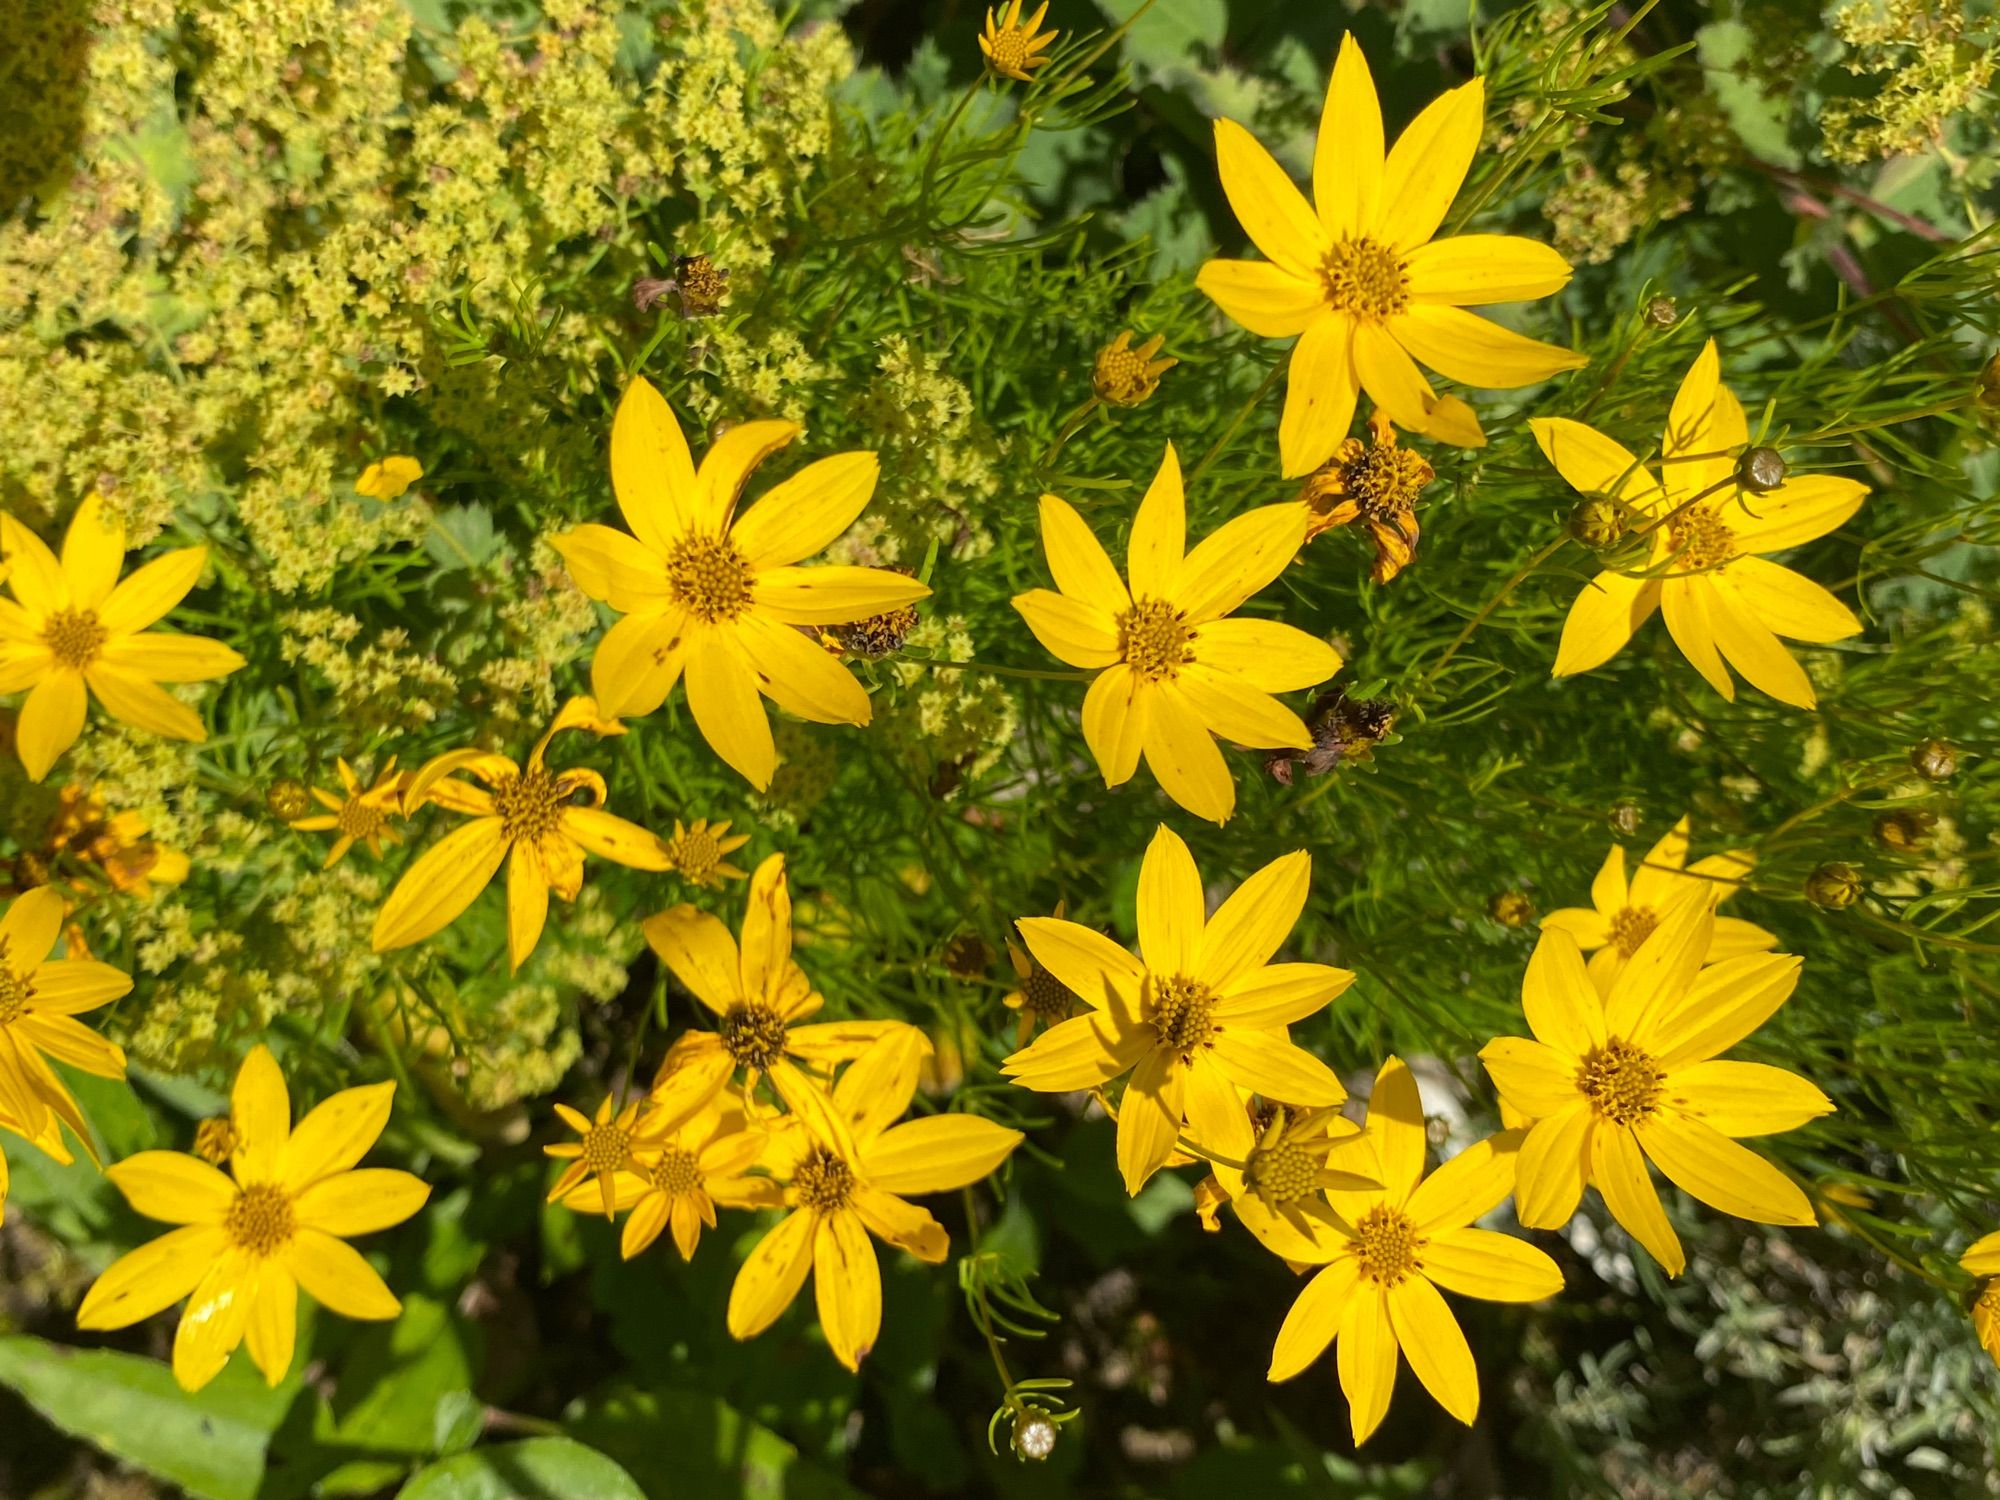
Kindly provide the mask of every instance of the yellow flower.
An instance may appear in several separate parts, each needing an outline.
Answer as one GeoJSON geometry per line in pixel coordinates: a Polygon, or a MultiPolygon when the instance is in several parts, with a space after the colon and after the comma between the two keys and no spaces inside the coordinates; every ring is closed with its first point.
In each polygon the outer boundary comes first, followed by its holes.
{"type": "MultiPolygon", "coordinates": [[[[642,1254],[668,1227],[684,1260],[692,1260],[703,1226],[716,1227],[715,1205],[738,1208],[774,1207],[782,1201],[778,1186],[769,1176],[748,1175],[768,1147],[765,1131],[749,1124],[741,1108],[710,1103],[689,1120],[662,1125],[667,1116],[658,1111],[643,1113],[629,1135],[630,1161],[613,1175],[615,1212],[631,1211],[621,1235],[621,1255],[628,1260],[642,1254]]],[[[596,1205],[591,1184],[573,1185],[564,1201],[573,1210],[584,1211],[596,1205]]]]}
{"type": "Polygon", "coordinates": [[[607,1220],[615,1216],[618,1173],[634,1170],[640,1164],[635,1151],[635,1127],[643,1101],[635,1101],[613,1115],[613,1100],[608,1096],[601,1101],[594,1120],[560,1101],[553,1108],[565,1123],[579,1134],[579,1141],[547,1144],[542,1149],[551,1158],[570,1161],[548,1193],[546,1201],[553,1203],[571,1196],[573,1191],[595,1181],[607,1220]]]}
{"type": "Polygon", "coordinates": [[[59,789],[59,809],[48,831],[46,849],[51,861],[64,854],[101,873],[112,889],[144,898],[150,896],[154,885],[178,885],[188,877],[191,866],[187,855],[147,837],[148,825],[142,814],[129,810],[111,814],[102,795],[93,789],[72,783],[59,789]]]}
{"type": "MultiPolygon", "coordinates": [[[[1587,970],[1600,992],[1607,992],[1619,973],[1673,907],[1685,900],[1706,899],[1712,909],[1733,895],[1754,864],[1752,855],[1738,851],[1709,856],[1687,866],[1690,822],[1685,814],[1652,848],[1627,884],[1624,847],[1613,845],[1591,886],[1592,907],[1562,908],[1542,919],[1541,928],[1567,932],[1590,958],[1587,970]]],[[[1776,948],[1778,937],[1748,921],[1717,916],[1714,926],[1713,945],[1702,961],[1709,963],[1776,948]]]]}
{"type": "Polygon", "coordinates": [[[1476,1418],[1479,1396],[1475,1364],[1464,1334],[1438,1289],[1488,1301],[1533,1302],[1552,1296],[1563,1287],[1562,1273],[1548,1255],[1516,1238],[1471,1226],[1505,1199],[1514,1185],[1516,1138],[1501,1135],[1472,1146],[1423,1177],[1427,1140],[1419,1090],[1406,1065],[1391,1056],[1377,1075],[1362,1136],[1338,1145],[1336,1161],[1379,1179],[1381,1187],[1329,1192],[1337,1227],[1312,1259],[1324,1264],[1295,1301],[1277,1337],[1267,1378],[1279,1382],[1301,1373],[1337,1337],[1338,1371],[1357,1445],[1375,1431],[1391,1402],[1399,1348],[1426,1389],[1450,1414],[1469,1425],[1476,1418]]]}
{"type": "Polygon", "coordinates": [[[1392,580],[1413,558],[1420,532],[1414,508],[1424,488],[1436,477],[1433,467],[1412,449],[1399,447],[1394,427],[1379,409],[1369,418],[1370,443],[1351,437],[1344,439],[1327,463],[1308,477],[1299,497],[1310,513],[1307,541],[1328,530],[1358,522],[1366,526],[1376,553],[1370,576],[1379,584],[1392,580]]]}
{"type": "Polygon", "coordinates": [[[685,826],[676,817],[673,835],[666,842],[670,869],[698,887],[719,888],[729,881],[745,879],[745,872],[726,857],[749,842],[749,835],[728,833],[730,823],[726,820],[711,824],[704,818],[685,826]]]}
{"type": "Polygon", "coordinates": [[[517,970],[535,948],[546,921],[550,891],[570,902],[581,889],[586,852],[637,869],[659,871],[669,867],[666,847],[652,832],[602,809],[608,791],[601,775],[586,769],[552,771],[544,765],[544,752],[557,732],[582,727],[604,736],[625,732],[587,697],[568,701],[529,755],[525,768],[497,754],[467,748],[435,757],[416,773],[402,795],[406,812],[427,801],[474,818],[440,840],[408,867],[377,916],[371,940],[376,953],[406,946],[435,934],[462,914],[503,864],[507,866],[507,922],[511,970],[517,970]],[[454,778],[462,770],[485,784],[483,789],[454,778]],[[581,791],[591,800],[579,805],[572,800],[581,791]]]}
{"type": "Polygon", "coordinates": [[[1550,296],[1568,283],[1572,269],[1554,249],[1524,238],[1482,234],[1435,239],[1479,145],[1484,100],[1482,79],[1450,91],[1424,109],[1385,155],[1381,111],[1365,56],[1351,35],[1344,37],[1327,94],[1313,161],[1314,205],[1248,131],[1226,118],[1215,122],[1220,181],[1237,218],[1265,261],[1210,260],[1196,282],[1232,319],[1259,337],[1299,337],[1291,356],[1279,441],[1283,475],[1300,477],[1325,462],[1346,436],[1361,389],[1400,429],[1475,447],[1485,441],[1469,406],[1435,394],[1417,364],[1470,387],[1506,389],[1531,384],[1587,363],[1587,357],[1524,337],[1462,309],[1550,296]]]}
{"type": "MultiPolygon", "coordinates": [[[[1018,1013],[1014,1045],[1018,1049],[1026,1045],[1038,1025],[1046,1029],[1070,1018],[1078,1001],[1075,993],[1051,972],[1033,959],[1012,936],[1006,942],[1010,962],[1018,982],[1016,988],[1003,997],[1003,1005],[1018,1013]]],[[[1059,920],[1064,916],[1064,904],[1059,902],[1052,916],[1059,920]]]]}
{"type": "Polygon", "coordinates": [[[398,498],[423,476],[425,471],[418,459],[405,455],[392,455],[368,464],[355,484],[356,491],[361,495],[384,501],[398,498]]]}
{"type": "Polygon", "coordinates": [[[1778,637],[1821,643],[1846,639],[1862,630],[1855,614],[1824,588],[1763,556],[1803,544],[1836,529],[1857,511],[1868,490],[1857,480],[1814,474],[1746,491],[1739,483],[1738,458],[1749,442],[1744,409],[1720,379],[1718,350],[1710,339],[1685,377],[1673,402],[1662,444],[1661,480],[1623,446],[1586,425],[1565,419],[1535,419],[1531,424],[1544,454],[1571,486],[1621,502],[1651,535],[1643,568],[1603,571],[1579,594],[1566,620],[1553,672],[1560,677],[1592,670],[1617,654],[1657,607],[1680,651],[1725,699],[1735,700],[1731,666],[1757,688],[1787,704],[1810,709],[1817,699],[1808,678],[1778,637]]]}
{"type": "MultiPolygon", "coordinates": [[[[40,1131],[36,1132],[12,1115],[4,1101],[0,1101],[0,1131],[10,1132],[29,1141],[57,1162],[68,1166],[75,1159],[62,1141],[61,1131],[53,1115],[47,1115],[40,1131]]],[[[4,1209],[10,1185],[10,1171],[4,1150],[0,1148],[0,1213],[4,1209]]]]}
{"type": "Polygon", "coordinates": [[[1076,510],[1055,495],[1040,498],[1041,537],[1059,593],[1038,589],[1014,597],[1013,604],[1045,647],[1070,666],[1099,670],[1084,699],[1081,727],[1108,786],[1120,786],[1132,777],[1142,754],[1170,798],[1202,818],[1224,823],[1235,806],[1234,779],[1213,736],[1254,747],[1311,749],[1313,736],[1297,715],[1271,695],[1316,685],[1339,670],[1342,658],[1326,643],[1276,620],[1225,618],[1282,572],[1303,543],[1308,513],[1295,503],[1261,507],[1228,521],[1191,551],[1185,551],[1185,504],[1178,458],[1169,443],[1161,467],[1139,505],[1128,544],[1126,581],[1076,510]]]}
{"type": "Polygon", "coordinates": [[[396,774],[394,757],[389,758],[372,787],[363,787],[345,758],[337,758],[336,768],[343,790],[340,795],[315,787],[310,793],[328,812],[291,820],[288,826],[298,831],[337,831],[337,836],[321,867],[330,868],[340,861],[357,840],[364,843],[374,857],[381,858],[383,844],[401,844],[402,836],[390,821],[401,812],[401,794],[409,776],[396,774]]]}
{"type": "Polygon", "coordinates": [[[1976,1333],[1982,1345],[1995,1362],[2000,1364],[2000,1278],[2000,1260],[2000,1231],[1981,1238],[1969,1247],[1959,1262],[1961,1268],[1983,1279],[1971,1309],[1971,1316],[1976,1333]]]}
{"type": "Polygon", "coordinates": [[[817,1312],[830,1348],[841,1364],[854,1371],[876,1342],[881,1316],[881,1283],[870,1234],[931,1264],[942,1264],[948,1252],[948,1234],[929,1212],[905,1198],[963,1188],[995,1171],[1022,1139],[1021,1133],[977,1116],[941,1113],[893,1126],[911,1103],[926,1045],[920,1032],[909,1029],[883,1036],[854,1059],[816,1109],[800,1116],[803,1129],[795,1135],[794,1158],[785,1170],[784,1204],[791,1210],[751,1251],[733,1285],[727,1313],[728,1331],[741,1341],[766,1330],[797,1296],[809,1274],[815,1275],[817,1312]]]}
{"type": "Polygon", "coordinates": [[[824,1003],[793,957],[792,905],[783,854],[773,854],[756,867],[749,884],[741,947],[718,918],[685,903],[660,912],[641,924],[648,943],[680,982],[719,1019],[716,1032],[690,1031],[677,1040],[655,1084],[651,1100],[667,1124],[686,1118],[718,1095],[738,1068],[745,1070],[745,1093],[766,1073],[780,1096],[795,1114],[814,1110],[821,1089],[799,1063],[824,1073],[885,1036],[922,1033],[901,1021],[846,1021],[797,1025],[824,1003]]]}
{"type": "Polygon", "coordinates": [[[1022,0],[1009,0],[1001,9],[997,23],[994,9],[987,8],[983,30],[976,39],[988,66],[993,73],[1023,82],[1030,81],[1034,71],[1049,60],[1045,50],[1057,37],[1057,31],[1038,32],[1049,7],[1045,0],[1024,24],[1021,20],[1022,0]]]}
{"type": "Polygon", "coordinates": [[[632,535],[590,523],[550,538],[580,588],[624,616],[601,639],[592,662],[592,690],[607,717],[634,717],[656,710],[685,671],[689,711],[712,749],[761,791],[768,789],[775,766],[775,747],[759,693],[810,722],[867,724],[872,708],[860,682],[797,627],[835,625],[879,614],[929,596],[926,585],[885,570],[845,566],[799,567],[843,533],[869,503],[880,468],[874,453],[852,452],[815,461],[780,483],[739,517],[736,502],[751,469],[802,431],[789,421],[741,421],[717,437],[697,471],[679,424],[657,389],[636,378],[619,404],[611,439],[612,488],[632,535]]]}
{"type": "Polygon", "coordinates": [[[1555,1230],[1570,1221],[1586,1184],[1595,1183],[1611,1215],[1674,1276],[1686,1260],[1646,1168],[1648,1159],[1692,1197],[1726,1214],[1764,1224],[1816,1224],[1813,1207],[1791,1179],[1736,1140],[1794,1129],[1835,1108],[1818,1088],[1788,1071],[1762,1064],[1717,1059],[1774,1013],[1796,987],[1802,961],[1792,955],[1751,953],[1702,967],[1713,942],[1714,908],[1696,900],[1676,906],[1600,997],[1574,939],[1564,930],[1544,931],[1523,978],[1523,1004],[1534,1038],[1497,1037],[1479,1054],[1505,1103],[1533,1123],[1520,1152],[1517,1212],[1525,1227],[1555,1230]]]}
{"type": "Polygon", "coordinates": [[[416,1176],[394,1169],[355,1169],[389,1121],[394,1082],[339,1091],[314,1108],[293,1129],[286,1081],[270,1052],[260,1044],[246,1057],[234,1084],[231,1113],[236,1133],[229,1176],[196,1157],[168,1151],[144,1151],[110,1167],[107,1174],[137,1213],[180,1227],[119,1259],[94,1283],[78,1311],[78,1327],[90,1330],[122,1329],[188,1297],[173,1346],[173,1371],[180,1385],[191,1392],[207,1384],[246,1339],[252,1359],[273,1387],[284,1378],[294,1355],[297,1292],[301,1287],[330,1312],[366,1321],[395,1318],[401,1305],[369,1263],[345,1239],[400,1224],[421,1209],[431,1189],[416,1176]]]}
{"type": "Polygon", "coordinates": [[[1239,1158],[1250,1142],[1241,1090],[1311,1106],[1338,1105],[1346,1096],[1332,1069],[1288,1040],[1286,1027],[1324,1008],[1353,981],[1353,973],[1321,964],[1270,962],[1300,916],[1308,891],[1311,861],[1303,850],[1282,857],[1248,877],[1208,920],[1201,877],[1183,840],[1161,825],[1143,860],[1138,890],[1139,958],[1092,928],[1058,918],[1022,918],[1017,925],[1032,955],[1090,1007],[1006,1059],[1002,1070],[1018,1084],[1041,1093],[1094,1089],[1132,1072],[1118,1115],[1117,1157],[1128,1192],[1133,1194],[1173,1155],[1184,1118],[1195,1142],[1239,1158]]]}
{"type": "Polygon", "coordinates": [[[207,732],[195,712],[164,691],[158,684],[208,681],[243,667],[245,659],[225,645],[202,638],[148,631],[195,586],[208,553],[201,545],[166,553],[119,581],[126,550],[125,528],[94,492],[81,503],[66,533],[60,562],[42,541],[12,516],[0,511],[0,554],[13,564],[8,577],[14,600],[0,599],[0,694],[29,690],[16,729],[17,751],[30,779],[39,782],[81,731],[90,694],[120,722],[169,738],[202,742],[207,732]]]}
{"type": "Polygon", "coordinates": [[[50,1057],[94,1076],[117,1079],[126,1076],[123,1050],[86,1027],[74,1017],[127,994],[133,986],[128,974],[103,963],[74,957],[57,960],[49,957],[60,938],[68,904],[55,889],[40,886],[15,898],[0,917],[0,1105],[15,1132],[41,1144],[61,1161],[68,1161],[55,1122],[66,1124],[87,1153],[96,1159],[89,1128],[77,1101],[49,1064],[50,1057]]]}
{"type": "Polygon", "coordinates": [[[1341,1227],[1324,1195],[1329,1189],[1379,1189],[1381,1181],[1368,1173],[1331,1163],[1336,1149],[1360,1134],[1359,1128],[1333,1108],[1300,1109],[1277,1105],[1245,1115],[1245,1128],[1201,1145],[1243,1164],[1239,1167],[1220,1161],[1213,1164],[1211,1196],[1216,1207],[1228,1201],[1239,1219],[1265,1246],[1295,1266],[1323,1261],[1329,1231],[1341,1227]]]}
{"type": "Polygon", "coordinates": [[[1142,403],[1156,391],[1162,374],[1180,362],[1174,358],[1155,358],[1164,342],[1164,335],[1154,334],[1135,349],[1130,347],[1131,330],[1124,330],[1095,356],[1092,375],[1093,390],[1099,399],[1109,404],[1129,407],[1142,403]]]}

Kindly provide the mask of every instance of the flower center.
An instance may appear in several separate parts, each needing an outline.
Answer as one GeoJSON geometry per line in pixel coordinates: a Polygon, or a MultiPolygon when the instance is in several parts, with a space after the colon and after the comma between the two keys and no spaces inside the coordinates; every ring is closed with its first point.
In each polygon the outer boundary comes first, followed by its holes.
{"type": "Polygon", "coordinates": [[[510,841],[537,840],[554,831],[559,824],[567,799],[555,776],[544,768],[533,767],[518,776],[502,780],[492,792],[494,808],[503,821],[503,832],[510,841]]]}
{"type": "Polygon", "coordinates": [[[43,640],[59,667],[81,670],[93,664],[109,635],[95,611],[63,609],[48,615],[43,632],[43,640]]]}
{"type": "Polygon", "coordinates": [[[1213,1029],[1211,1017],[1216,998],[1206,986],[1181,976],[1154,981],[1152,1012],[1147,1018],[1156,1031],[1159,1045],[1185,1056],[1208,1041],[1213,1029]]]}
{"type": "Polygon", "coordinates": [[[1669,541],[1675,565],[1684,571],[1692,572],[1712,568],[1728,561],[1736,552],[1734,535],[1727,523],[1709,506],[1695,505],[1671,520],[1668,526],[1669,541]]]}
{"type": "Polygon", "coordinates": [[[724,1047],[738,1066],[760,1070],[767,1069],[783,1055],[786,1039],[785,1020],[770,1006],[760,1003],[750,1003],[733,1007],[721,1017],[719,1031],[724,1047]]]}
{"type": "Polygon", "coordinates": [[[257,1256],[267,1256],[282,1248],[294,1236],[295,1220],[291,1198],[279,1187],[272,1184],[256,1184],[240,1189],[226,1217],[224,1228],[237,1246],[257,1256]]]}
{"type": "Polygon", "coordinates": [[[1659,916],[1650,906],[1627,906],[1614,915],[1610,922],[1611,941],[1625,957],[1632,957],[1658,926],[1659,916]]]}
{"type": "Polygon", "coordinates": [[[1274,1211],[1312,1193],[1317,1187],[1323,1153],[1301,1141],[1281,1137],[1272,1143],[1254,1148],[1245,1160],[1244,1182],[1267,1207],[1274,1211]]]}
{"type": "Polygon", "coordinates": [[[1074,992],[1051,973],[1037,965],[1021,983],[1022,1007],[1034,1017],[1050,1019],[1066,1018],[1071,1011],[1075,998],[1074,992]]]}
{"type": "Polygon", "coordinates": [[[1600,1117],[1625,1126],[1651,1116],[1662,1093],[1665,1074],[1652,1055],[1616,1037],[1585,1055],[1577,1076],[1577,1085],[1600,1117]]]}
{"type": "Polygon", "coordinates": [[[366,838],[379,832],[388,819],[384,809],[355,797],[347,800],[337,814],[337,826],[339,833],[354,838],[366,838]]]}
{"type": "Polygon", "coordinates": [[[667,1145],[650,1170],[651,1181],[656,1189],[669,1197],[678,1197],[699,1189],[703,1181],[698,1159],[694,1153],[675,1145],[667,1145]]]}
{"type": "Polygon", "coordinates": [[[748,563],[732,542],[719,537],[691,536],[676,544],[666,561],[667,580],[677,603],[708,623],[734,618],[749,608],[752,575],[748,563]]]}
{"type": "Polygon", "coordinates": [[[668,855],[673,867],[697,883],[712,872],[722,857],[717,839],[705,828],[685,830],[668,841],[668,855]]]}
{"type": "Polygon", "coordinates": [[[1336,311],[1347,311],[1373,318],[1383,318],[1403,312],[1410,301],[1405,265],[1390,249],[1367,237],[1338,241],[1322,260],[1320,271],[1329,306],[1336,311]]]}
{"type": "Polygon", "coordinates": [[[1436,473],[1416,450],[1400,447],[1377,446],[1360,451],[1337,468],[1341,493],[1356,501],[1364,518],[1383,519],[1413,509],[1423,490],[1436,473]]]}
{"type": "Polygon", "coordinates": [[[800,1206],[822,1213],[830,1213],[842,1208],[849,1202],[855,1185],[852,1169],[844,1159],[824,1146],[814,1146],[802,1157],[793,1174],[792,1184],[800,1206]]]}
{"type": "Polygon", "coordinates": [[[1427,1242],[1420,1234],[1416,1223],[1407,1213],[1384,1204],[1370,1209],[1360,1217],[1355,1226],[1363,1275],[1386,1287],[1396,1285],[1406,1276],[1421,1269],[1420,1253],[1427,1242]]]}
{"type": "Polygon", "coordinates": [[[997,71],[1010,74],[1023,71],[1030,55],[1030,34],[1025,28],[1010,26],[997,29],[988,40],[988,53],[992,67],[997,71]]]}
{"type": "Polygon", "coordinates": [[[1193,632],[1180,612],[1164,600],[1144,598],[1118,617],[1119,644],[1127,664],[1142,676],[1153,681],[1175,677],[1179,667],[1194,659],[1189,645],[1193,632]]]}
{"type": "Polygon", "coordinates": [[[615,1171],[625,1166],[630,1159],[630,1132],[613,1121],[593,1125],[583,1134],[579,1162],[592,1173],[599,1174],[615,1171]]]}

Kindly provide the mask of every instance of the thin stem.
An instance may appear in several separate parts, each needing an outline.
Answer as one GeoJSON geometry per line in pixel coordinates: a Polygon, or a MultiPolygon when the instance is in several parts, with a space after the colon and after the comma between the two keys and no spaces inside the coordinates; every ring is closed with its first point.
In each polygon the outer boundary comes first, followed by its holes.
{"type": "Polygon", "coordinates": [[[1250,398],[1236,413],[1225,430],[1184,479],[1184,487],[1191,487],[1217,459],[1251,413],[1275,385],[1286,366],[1282,360],[1274,365],[1264,380],[1250,398]]]}

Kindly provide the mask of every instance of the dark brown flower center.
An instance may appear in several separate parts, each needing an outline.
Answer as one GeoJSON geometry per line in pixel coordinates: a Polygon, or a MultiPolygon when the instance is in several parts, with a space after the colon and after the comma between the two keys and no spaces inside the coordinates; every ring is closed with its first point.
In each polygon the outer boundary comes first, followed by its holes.
{"type": "Polygon", "coordinates": [[[814,1146],[801,1159],[793,1174],[792,1183],[799,1205],[819,1213],[831,1213],[846,1206],[850,1200],[855,1186],[853,1171],[846,1161],[824,1146],[814,1146]]]}
{"type": "Polygon", "coordinates": [[[786,1022],[772,1007],[762,1003],[735,1005],[721,1017],[719,1031],[724,1047],[738,1066],[760,1070],[767,1069],[783,1055],[786,1041],[786,1022]]]}
{"type": "Polygon", "coordinates": [[[502,780],[492,793],[495,811],[502,819],[504,832],[509,841],[538,840],[557,829],[568,798],[554,775],[542,767],[532,767],[522,774],[502,780]]]}
{"type": "Polygon", "coordinates": [[[1050,1020],[1065,1018],[1069,1015],[1076,997],[1071,989],[1047,970],[1037,965],[1021,983],[1022,1008],[1036,1018],[1050,1020]]]}

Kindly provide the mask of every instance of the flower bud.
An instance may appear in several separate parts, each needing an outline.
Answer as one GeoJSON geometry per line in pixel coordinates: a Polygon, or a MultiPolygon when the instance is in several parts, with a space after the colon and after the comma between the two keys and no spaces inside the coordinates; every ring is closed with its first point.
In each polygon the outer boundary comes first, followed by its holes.
{"type": "Polygon", "coordinates": [[[1608,819],[1613,830],[1623,837],[1630,837],[1637,833],[1642,823],[1642,811],[1638,804],[1628,799],[1619,802],[1611,808],[1608,819]]]}
{"type": "Polygon", "coordinates": [[[1788,470],[1784,458],[1775,448],[1760,445],[1750,447],[1741,456],[1736,467],[1736,479],[1740,486],[1755,493],[1767,493],[1780,487],[1785,481],[1788,470]]]}
{"type": "Polygon", "coordinates": [[[1495,894],[1489,901],[1486,914],[1502,926],[1512,929],[1518,929],[1526,926],[1533,920],[1535,913],[1533,902],[1525,893],[1517,890],[1506,890],[1495,894]]]}
{"type": "Polygon", "coordinates": [[[1644,316],[1647,323],[1655,328],[1664,329],[1674,326],[1679,317],[1677,306],[1673,297],[1659,295],[1649,300],[1644,310],[1644,316]]]}
{"type": "Polygon", "coordinates": [[[44,855],[33,851],[24,851],[15,857],[12,867],[13,883],[22,890],[34,889],[48,884],[51,872],[49,861],[44,855]]]}
{"type": "Polygon", "coordinates": [[[1921,852],[1935,823],[1935,818],[1930,814],[1909,810],[1897,810],[1879,814],[1872,824],[1872,834],[1876,841],[1891,852],[1907,855],[1921,852]]]}
{"type": "Polygon", "coordinates": [[[1996,354],[1984,364],[1976,381],[1974,399],[1976,405],[1987,411],[2000,410],[2000,354],[1996,354]]]}
{"type": "Polygon", "coordinates": [[[273,816],[286,822],[307,816],[314,804],[308,788],[297,779],[282,778],[269,784],[265,796],[266,807],[273,816]]]}
{"type": "Polygon", "coordinates": [[[1013,1449],[1019,1459],[1037,1461],[1047,1460],[1057,1443],[1058,1429],[1055,1423],[1039,1413],[1026,1412],[1017,1415],[1011,1440],[1013,1449]]]}
{"type": "Polygon", "coordinates": [[[1571,537],[1593,549],[1603,551],[1615,546],[1622,538],[1626,530],[1624,519],[1617,504],[1606,497],[1594,496],[1583,499],[1570,513],[1566,524],[1571,537]]]}
{"type": "Polygon", "coordinates": [[[1958,754],[1956,748],[1947,741],[1936,738],[1926,738],[1912,747],[1909,753],[1909,763],[1919,775],[1932,782],[1942,782],[1952,779],[1958,768],[1958,754]]]}
{"type": "Polygon", "coordinates": [[[1807,877],[1804,888],[1807,899],[1823,909],[1836,911],[1850,908],[1859,901],[1866,890],[1859,871],[1851,864],[1835,861],[1821,864],[1807,877]]]}

